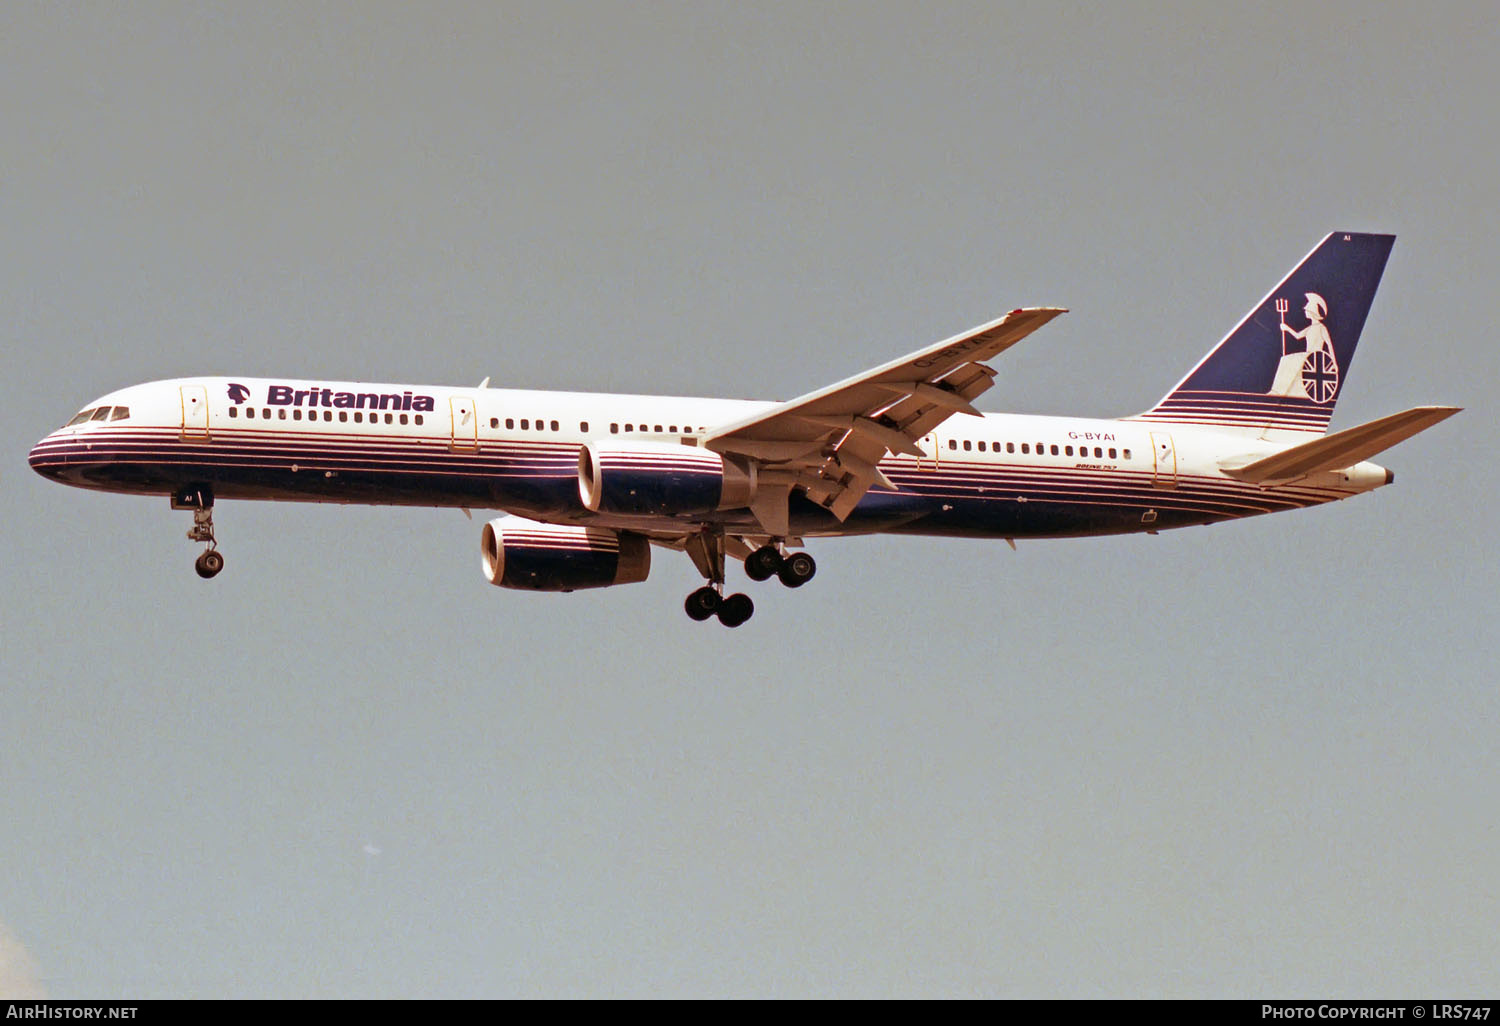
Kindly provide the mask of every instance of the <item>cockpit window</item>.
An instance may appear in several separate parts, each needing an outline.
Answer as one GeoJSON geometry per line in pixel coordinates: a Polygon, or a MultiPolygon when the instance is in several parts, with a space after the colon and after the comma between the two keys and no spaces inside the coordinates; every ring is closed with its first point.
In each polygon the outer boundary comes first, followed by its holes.
{"type": "Polygon", "coordinates": [[[124,406],[115,406],[113,410],[110,420],[115,421],[126,419],[130,416],[129,408],[124,406]]]}
{"type": "Polygon", "coordinates": [[[80,412],[64,426],[71,427],[87,421],[94,414],[95,410],[91,408],[80,412]]]}
{"type": "Polygon", "coordinates": [[[94,413],[91,420],[100,421],[109,419],[111,407],[105,406],[100,406],[94,413]]]}

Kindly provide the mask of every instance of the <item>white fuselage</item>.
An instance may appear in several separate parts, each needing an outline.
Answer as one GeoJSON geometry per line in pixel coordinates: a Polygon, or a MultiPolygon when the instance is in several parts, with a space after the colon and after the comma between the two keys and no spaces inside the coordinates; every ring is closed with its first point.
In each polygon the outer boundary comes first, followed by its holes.
{"type": "MultiPolygon", "coordinates": [[[[754,533],[746,510],[647,518],[593,512],[579,500],[578,453],[589,442],[630,440],[697,446],[720,425],[743,420],[777,404],[738,400],[266,379],[190,378],[141,384],[103,396],[84,410],[91,417],[55,431],[35,446],[30,461],[39,472],[71,484],[121,492],[169,494],[184,486],[203,485],[222,498],[444,506],[501,510],[547,523],[573,523],[628,530],[683,530],[698,522],[754,533]]],[[[1255,438],[1202,426],[1084,418],[988,414],[953,416],[919,443],[923,456],[889,455],[878,466],[897,490],[873,489],[844,521],[794,496],[790,533],[809,536],[883,531],[1015,538],[1123,533],[1205,523],[1342,499],[1386,483],[1386,471],[1370,462],[1273,487],[1235,480],[1221,466],[1273,454],[1308,435],[1255,438]]]]}

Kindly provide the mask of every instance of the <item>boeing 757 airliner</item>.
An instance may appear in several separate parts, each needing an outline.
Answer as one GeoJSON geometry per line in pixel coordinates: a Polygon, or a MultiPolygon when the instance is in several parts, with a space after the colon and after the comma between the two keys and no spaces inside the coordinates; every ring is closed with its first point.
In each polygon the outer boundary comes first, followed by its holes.
{"type": "Polygon", "coordinates": [[[997,376],[990,362],[1064,310],[1026,308],[797,399],[775,402],[514,390],[322,381],[210,377],[183,378],[132,386],[98,398],[32,449],[29,462],[40,474],[77,487],[170,497],[172,508],[193,511],[192,540],[206,543],[196,570],[207,579],[224,567],[212,524],[216,499],[242,499],[412,505],[500,511],[481,531],[482,568],[489,581],[502,587],[559,592],[644,581],[654,546],[685,552],[707,582],[685,600],[688,616],[738,627],[754,610],[747,594],[724,594],[728,559],[742,561],[746,577],[800,588],[816,571],[803,538],[887,532],[1016,540],[1146,532],[1222,521],[1343,499],[1391,483],[1393,474],[1368,459],[1459,411],[1424,405],[1330,434],[1326,432],[1394,240],[1390,235],[1337,232],[1326,237],[1152,408],[1121,419],[983,414],[971,404],[997,376]]]}

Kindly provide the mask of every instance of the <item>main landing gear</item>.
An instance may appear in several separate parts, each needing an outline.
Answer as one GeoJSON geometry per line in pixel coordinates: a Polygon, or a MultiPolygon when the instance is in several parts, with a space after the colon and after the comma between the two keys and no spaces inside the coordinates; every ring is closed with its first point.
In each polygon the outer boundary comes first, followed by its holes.
{"type": "Polygon", "coordinates": [[[785,586],[792,588],[800,587],[812,578],[816,572],[816,564],[812,556],[805,552],[783,554],[776,545],[766,545],[754,551],[745,560],[746,573],[752,580],[763,581],[776,575],[785,586]]]}
{"type": "Polygon", "coordinates": [[[739,593],[725,597],[721,595],[722,583],[718,587],[707,585],[692,592],[685,601],[685,611],[690,618],[696,621],[704,621],[716,615],[724,626],[733,628],[741,625],[750,618],[754,610],[753,601],[746,595],[739,593]]]}
{"type": "Polygon", "coordinates": [[[195,569],[200,578],[209,579],[215,576],[224,568],[224,556],[217,550],[213,520],[213,493],[207,486],[194,486],[177,490],[172,497],[171,504],[173,509],[190,509],[193,513],[193,526],[187,533],[188,540],[207,543],[207,549],[196,558],[195,569]]]}
{"type": "MultiPolygon", "coordinates": [[[[754,612],[753,601],[745,594],[722,595],[725,579],[725,537],[717,532],[705,532],[691,539],[685,549],[709,583],[690,594],[685,601],[685,612],[694,621],[704,621],[715,615],[725,627],[736,627],[746,622],[754,612]]],[[[813,557],[804,552],[784,553],[779,545],[769,544],[750,552],[745,558],[746,574],[754,581],[764,581],[776,575],[786,587],[799,588],[814,576],[817,567],[813,557]]]]}

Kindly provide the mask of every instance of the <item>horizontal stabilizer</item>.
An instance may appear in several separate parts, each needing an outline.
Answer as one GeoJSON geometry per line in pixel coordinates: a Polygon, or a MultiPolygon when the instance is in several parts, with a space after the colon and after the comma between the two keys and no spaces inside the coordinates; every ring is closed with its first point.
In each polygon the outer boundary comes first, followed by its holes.
{"type": "Polygon", "coordinates": [[[1459,412],[1461,408],[1441,406],[1422,406],[1382,418],[1302,444],[1239,467],[1223,466],[1224,472],[1238,479],[1257,483],[1290,480],[1323,471],[1345,468],[1361,462],[1459,412]]]}

